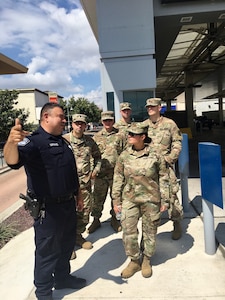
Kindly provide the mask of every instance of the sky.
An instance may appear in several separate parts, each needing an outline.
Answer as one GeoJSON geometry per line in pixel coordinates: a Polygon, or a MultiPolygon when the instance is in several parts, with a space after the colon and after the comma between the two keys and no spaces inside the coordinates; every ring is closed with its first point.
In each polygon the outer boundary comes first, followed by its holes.
{"type": "Polygon", "coordinates": [[[65,98],[76,97],[84,97],[102,108],[100,73],[100,58],[98,45],[79,0],[50,0],[46,1],[34,0],[5,0],[1,2],[0,11],[0,52],[28,68],[27,74],[4,75],[0,75],[0,89],[17,89],[34,88],[44,91],[52,91],[65,98]]]}

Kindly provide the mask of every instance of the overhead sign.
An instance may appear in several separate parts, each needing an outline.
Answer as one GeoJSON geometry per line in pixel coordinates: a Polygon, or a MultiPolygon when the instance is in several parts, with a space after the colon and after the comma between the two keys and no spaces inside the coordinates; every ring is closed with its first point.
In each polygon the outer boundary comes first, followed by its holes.
{"type": "Polygon", "coordinates": [[[58,103],[58,97],[57,93],[53,92],[50,92],[48,93],[49,97],[49,102],[51,102],[58,103]]]}

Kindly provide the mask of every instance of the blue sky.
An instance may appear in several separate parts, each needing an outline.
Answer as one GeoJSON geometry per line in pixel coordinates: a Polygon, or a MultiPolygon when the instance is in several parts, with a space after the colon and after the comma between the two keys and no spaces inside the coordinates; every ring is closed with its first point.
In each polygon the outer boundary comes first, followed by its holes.
{"type": "Polygon", "coordinates": [[[80,4],[79,0],[50,0],[46,1],[34,0],[5,0],[1,2],[0,11],[0,26],[1,30],[0,39],[0,52],[30,69],[27,74],[5,75],[0,75],[0,89],[35,88],[45,91],[53,91],[66,98],[72,97],[84,97],[100,106],[101,106],[100,58],[98,46],[89,24],[80,4]]]}

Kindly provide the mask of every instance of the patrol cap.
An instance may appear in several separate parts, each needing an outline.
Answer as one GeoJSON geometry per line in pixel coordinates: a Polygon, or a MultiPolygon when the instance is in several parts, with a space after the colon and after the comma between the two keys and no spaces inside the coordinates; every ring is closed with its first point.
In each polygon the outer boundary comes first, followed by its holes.
{"type": "Polygon", "coordinates": [[[144,126],[140,123],[138,122],[134,122],[129,126],[128,126],[127,130],[128,134],[131,133],[138,134],[142,135],[140,134],[146,134],[146,137],[144,141],[145,143],[149,143],[151,142],[151,138],[148,135],[148,127],[142,127],[144,126]]]}
{"type": "Polygon", "coordinates": [[[161,98],[150,98],[146,100],[146,104],[145,107],[152,106],[156,106],[161,105],[161,98]]]}
{"type": "Polygon", "coordinates": [[[120,110],[127,110],[125,109],[131,110],[131,103],[127,102],[122,102],[124,103],[120,103],[120,110]]]}
{"type": "Polygon", "coordinates": [[[110,120],[114,120],[114,112],[112,111],[104,111],[106,112],[102,112],[101,115],[101,119],[102,121],[110,119],[110,120]]]}
{"type": "Polygon", "coordinates": [[[74,114],[72,118],[73,118],[73,122],[78,122],[79,121],[84,123],[87,124],[87,119],[86,121],[87,117],[87,116],[83,114],[74,114]]]}

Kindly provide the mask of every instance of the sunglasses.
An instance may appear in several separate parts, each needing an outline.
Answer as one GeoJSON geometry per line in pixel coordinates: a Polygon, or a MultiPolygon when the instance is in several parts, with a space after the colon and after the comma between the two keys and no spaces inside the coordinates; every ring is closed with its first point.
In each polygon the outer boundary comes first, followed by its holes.
{"type": "Polygon", "coordinates": [[[132,137],[136,136],[140,135],[139,136],[143,134],[132,133],[134,132],[128,132],[128,135],[132,137]]]}
{"type": "Polygon", "coordinates": [[[103,122],[112,122],[114,120],[112,119],[107,119],[103,120],[103,122]]]}
{"type": "Polygon", "coordinates": [[[81,121],[75,121],[74,123],[78,126],[82,125],[86,125],[87,124],[81,121]]]}

